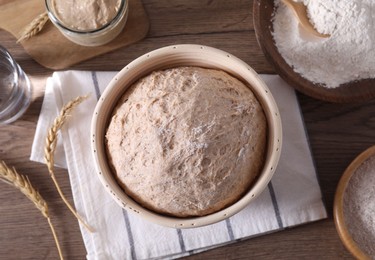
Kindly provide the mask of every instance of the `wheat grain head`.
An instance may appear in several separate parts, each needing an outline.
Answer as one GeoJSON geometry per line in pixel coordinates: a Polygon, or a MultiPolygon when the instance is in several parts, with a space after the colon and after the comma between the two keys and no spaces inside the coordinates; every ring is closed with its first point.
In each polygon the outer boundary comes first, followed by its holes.
{"type": "Polygon", "coordinates": [[[45,12],[36,17],[23,31],[21,34],[20,38],[17,41],[17,43],[21,42],[21,41],[29,39],[37,34],[42,30],[49,19],[48,14],[49,13],[45,12]]]}

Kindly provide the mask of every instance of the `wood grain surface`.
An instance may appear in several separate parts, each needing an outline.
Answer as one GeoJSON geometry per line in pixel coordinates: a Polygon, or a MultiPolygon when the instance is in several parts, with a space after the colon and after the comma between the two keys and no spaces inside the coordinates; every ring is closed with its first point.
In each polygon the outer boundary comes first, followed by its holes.
{"type": "MultiPolygon", "coordinates": [[[[188,259],[347,259],[354,259],[342,244],[336,231],[332,215],[334,194],[339,180],[345,169],[358,154],[373,144],[375,140],[375,102],[366,102],[351,104],[338,104],[321,101],[299,93],[298,96],[322,191],[329,215],[328,219],[243,241],[188,257],[188,259]]],[[[147,52],[166,45],[181,43],[194,43],[212,46],[231,53],[243,60],[260,73],[276,73],[258,45],[254,30],[252,9],[253,0],[235,0],[231,1],[217,0],[173,0],[142,0],[150,22],[150,29],[145,39],[129,46],[94,58],[73,66],[69,69],[90,70],[118,70],[137,57],[147,52]]],[[[0,159],[17,168],[19,172],[27,175],[50,205],[51,215],[62,243],[63,253],[66,259],[85,259],[86,253],[77,222],[65,208],[53,186],[45,166],[41,164],[29,161],[32,142],[43,98],[46,78],[54,72],[43,67],[33,60],[21,46],[17,44],[15,37],[5,31],[0,31],[0,44],[7,48],[31,78],[34,87],[33,102],[29,110],[21,119],[10,125],[0,126],[0,159]]],[[[58,254],[48,226],[45,220],[28,200],[8,185],[0,182],[0,259],[58,259],[58,254]]],[[[72,201],[71,192],[67,170],[57,169],[56,174],[66,196],[72,201]]],[[[11,0],[0,0],[0,4],[11,0]]]]}

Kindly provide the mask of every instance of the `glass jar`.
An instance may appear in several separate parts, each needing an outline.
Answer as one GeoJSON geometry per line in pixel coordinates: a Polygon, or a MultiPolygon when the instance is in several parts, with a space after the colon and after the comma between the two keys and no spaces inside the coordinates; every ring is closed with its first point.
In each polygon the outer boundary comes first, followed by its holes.
{"type": "Polygon", "coordinates": [[[31,103],[32,89],[29,79],[19,65],[5,48],[0,45],[0,124],[7,124],[12,122],[16,120],[23,115],[31,103]]]}
{"type": "MultiPolygon", "coordinates": [[[[77,29],[77,26],[71,24],[70,25],[71,21],[63,21],[59,15],[58,5],[56,5],[56,0],[45,0],[45,2],[49,18],[52,22],[60,31],[66,38],[75,43],[80,45],[87,46],[99,46],[108,43],[114,39],[120,34],[124,27],[126,23],[128,15],[128,0],[119,0],[119,7],[117,12],[111,20],[104,24],[96,28],[82,29],[77,29]]],[[[79,8],[79,12],[83,12],[82,15],[89,15],[91,10],[84,8],[79,8]]],[[[84,0],[80,0],[80,4],[88,3],[91,1],[84,0]]],[[[71,13],[70,11],[65,13],[71,13]]],[[[97,19],[94,16],[93,19],[97,19]]]]}

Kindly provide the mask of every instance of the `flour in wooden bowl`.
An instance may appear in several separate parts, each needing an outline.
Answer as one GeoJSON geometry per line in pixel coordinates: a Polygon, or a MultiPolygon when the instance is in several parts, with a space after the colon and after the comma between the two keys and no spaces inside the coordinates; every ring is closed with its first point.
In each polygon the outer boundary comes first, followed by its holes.
{"type": "Polygon", "coordinates": [[[375,78],[375,25],[373,21],[375,18],[375,4],[373,0],[300,0],[297,2],[304,2],[307,8],[307,12],[311,22],[320,33],[326,34],[330,34],[330,38],[316,38],[308,37],[299,27],[298,23],[291,10],[282,4],[280,0],[275,0],[276,7],[273,19],[273,35],[275,43],[279,52],[286,62],[296,72],[306,79],[314,83],[327,88],[336,88],[348,82],[354,82],[363,79],[375,78]]]}
{"type": "Polygon", "coordinates": [[[349,232],[359,248],[373,259],[375,259],[375,156],[372,156],[361,165],[358,168],[351,178],[344,194],[343,201],[343,208],[345,221],[349,232]]]}
{"type": "Polygon", "coordinates": [[[128,195],[145,207],[155,212],[180,217],[207,215],[220,210],[236,202],[247,192],[258,176],[263,166],[266,151],[267,123],[262,107],[250,89],[239,80],[222,71],[195,67],[180,67],[161,71],[156,71],[136,82],[123,96],[115,109],[106,134],[108,158],[119,183],[128,195]]]}

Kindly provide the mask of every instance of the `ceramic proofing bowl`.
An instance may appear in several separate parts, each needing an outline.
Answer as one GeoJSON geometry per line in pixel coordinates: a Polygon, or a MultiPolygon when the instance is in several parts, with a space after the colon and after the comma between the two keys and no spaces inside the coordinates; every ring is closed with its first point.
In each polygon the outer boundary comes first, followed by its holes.
{"type": "Polygon", "coordinates": [[[244,62],[228,53],[211,47],[196,45],[174,45],[152,51],[136,59],[120,71],[111,81],[103,93],[96,106],[93,117],[91,129],[92,149],[93,155],[100,180],[105,188],[119,205],[152,222],[169,227],[186,228],[202,226],[215,223],[231,216],[240,211],[260,194],[266,187],[274,173],[280,157],[282,138],[282,132],[281,121],[278,108],[270,91],[257,73],[244,62]],[[215,213],[200,217],[177,218],[156,213],[146,209],[129,197],[117,183],[107,160],[105,144],[105,135],[114,107],[118,100],[132,83],[156,70],[170,68],[180,66],[195,66],[223,70],[245,83],[257,97],[261,104],[266,115],[268,127],[267,140],[267,151],[264,166],[258,178],[245,195],[237,202],[215,213]]]}

